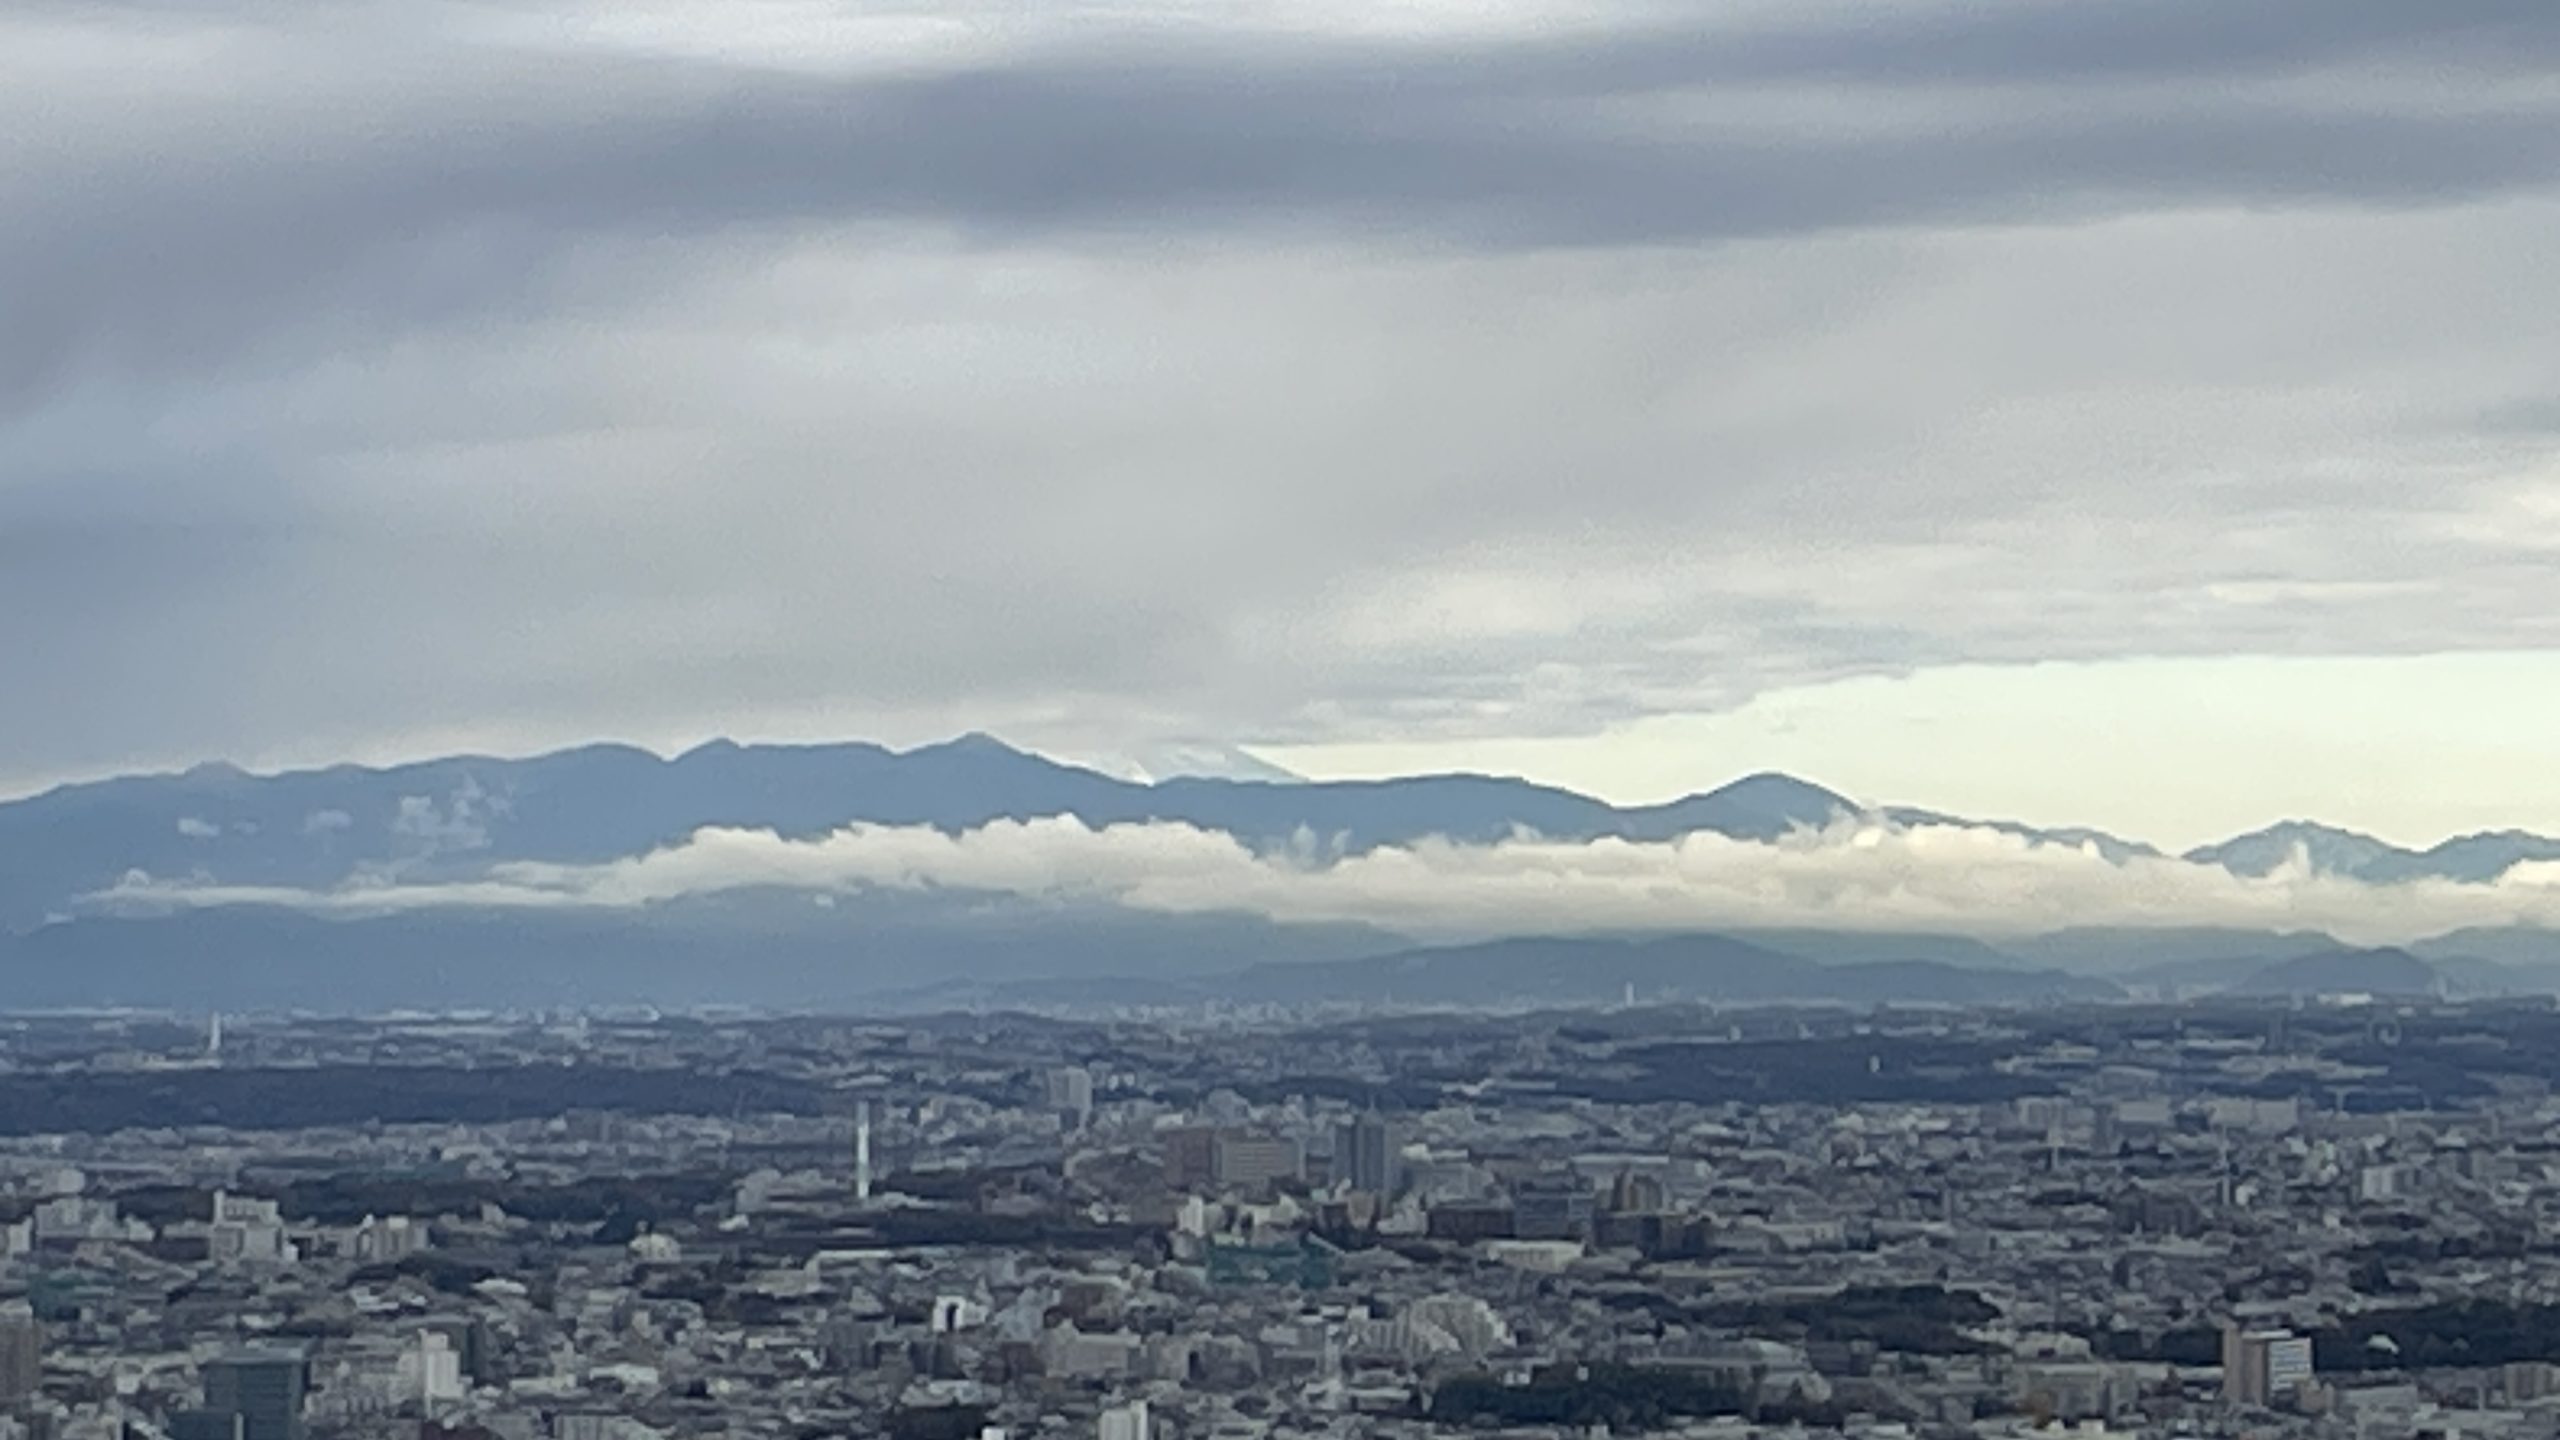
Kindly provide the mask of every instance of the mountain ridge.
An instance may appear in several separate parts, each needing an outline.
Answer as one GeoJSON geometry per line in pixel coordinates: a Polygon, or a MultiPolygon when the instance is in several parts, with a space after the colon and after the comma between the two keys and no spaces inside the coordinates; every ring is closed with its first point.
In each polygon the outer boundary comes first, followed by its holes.
{"type": "MultiPolygon", "coordinates": [[[[765,828],[788,838],[813,838],[855,822],[964,830],[996,821],[1071,814],[1094,826],[1171,820],[1227,833],[1259,849],[1310,837],[1345,854],[1432,837],[1481,845],[1525,832],[1564,842],[1611,838],[1656,842],[1704,832],[1760,843],[1843,822],[1966,826],[2093,853],[2115,865],[2165,857],[2155,846],[2088,827],[1971,819],[1917,806],[1872,805],[1798,777],[1762,770],[1662,803],[1623,806],[1525,779],[1457,771],[1346,782],[1191,775],[1135,781],[1017,748],[981,730],[901,751],[863,740],[766,745],[714,738],[670,756],[611,741],[514,758],[462,753],[376,767],[342,764],[254,774],[228,762],[68,784],[0,805],[0,928],[27,928],[134,873],[321,889],[363,874],[454,874],[466,862],[600,863],[676,843],[705,827],[765,828]]],[[[2431,879],[2480,884],[2525,861],[2560,861],[2560,839],[2512,828],[2450,837],[2421,852],[2319,822],[2290,820],[2187,851],[2180,858],[2257,879],[2291,865],[2375,884],[2431,879]]]]}
{"type": "Polygon", "coordinates": [[[334,765],[255,775],[228,764],[70,784],[0,806],[0,928],[25,929],[132,874],[206,876],[228,883],[326,888],[363,873],[452,874],[458,862],[601,863],[676,843],[706,827],[769,829],[788,838],[814,838],[855,822],[962,830],[997,821],[1072,814],[1092,825],[1174,820],[1228,833],[1260,848],[1290,843],[1306,833],[1353,853],[1434,836],[1460,843],[1493,843],[1524,830],[1557,839],[1663,839],[1704,829],[1771,840],[1797,825],[1825,825],[1853,808],[1844,796],[1784,777],[1759,776],[1655,806],[1619,808],[1569,790],[1511,778],[1457,773],[1367,781],[1289,782],[1187,776],[1138,783],[1017,749],[980,731],[899,752],[865,741],[771,746],[712,740],[668,758],[625,744],[579,746],[518,759],[464,753],[381,767],[334,765]]]}
{"type": "MultiPolygon", "coordinates": [[[[857,823],[966,832],[1000,821],[1071,815],[1092,826],[1179,821],[1306,864],[1437,837],[1474,846],[1532,833],[1559,842],[1717,835],[1757,844],[1836,826],[1970,825],[2122,865],[2167,860],[2154,847],[2083,827],[2048,828],[1867,803],[1794,776],[1762,770],[1666,803],[1626,806],[1517,778],[1458,773],[1350,781],[1185,776],[1138,782],[1040,755],[977,731],[899,752],[866,740],[771,746],[716,739],[668,756],[611,741],[518,758],[455,754],[382,767],[335,765],[259,775],[225,763],[62,786],[0,807],[0,1003],[206,999],[230,986],[274,1004],[422,1003],[436,988],[377,971],[386,965],[530,998],[696,996],[726,983],[795,1003],[830,1003],[936,972],[1026,983],[1110,977],[1116,954],[1144,959],[1143,986],[1194,985],[1224,963],[1331,964],[1338,990],[1367,983],[1353,968],[1420,953],[1413,937],[1217,914],[1176,918],[965,890],[817,896],[791,891],[687,901],[625,916],[495,915],[328,917],[236,903],[155,916],[105,912],[89,900],[134,876],[256,897],[484,879],[506,865],[592,866],[630,860],[722,826],[814,841],[857,823]]],[[[1681,942],[1726,956],[1724,999],[1754,997],[1750,952],[1780,956],[1799,998],[2068,997],[2079,981],[2141,966],[2184,967],[2176,984],[2215,990],[2292,961],[2352,952],[2328,934],[2186,927],[2058,930],[2001,940],[1826,928],[1814,922],[1681,942]]],[[[2453,838],[2423,853],[2301,821],[2203,848],[2236,873],[2308,860],[2378,878],[2495,874],[2517,859],[2560,858],[2560,842],[2517,830],[2453,838]]],[[[2517,925],[2412,944],[2410,958],[2454,990],[2559,988],[2560,935],[2517,925]]],[[[1671,952],[1572,948],[1643,942],[1586,936],[1544,941],[1548,965],[1624,970],[1633,984],[1671,952]]],[[[1445,988],[1481,994],[1490,974],[1445,988]]],[[[1490,964],[1513,951],[1457,951],[1490,964]]]]}

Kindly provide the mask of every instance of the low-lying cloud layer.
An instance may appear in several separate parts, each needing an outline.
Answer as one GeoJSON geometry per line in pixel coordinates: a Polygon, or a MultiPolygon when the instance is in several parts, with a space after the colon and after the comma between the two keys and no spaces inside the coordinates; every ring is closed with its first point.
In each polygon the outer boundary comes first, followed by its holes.
{"type": "Polygon", "coordinates": [[[137,875],[93,901],[112,910],[269,904],[343,916],[454,908],[631,908],[745,890],[779,890],[831,897],[871,890],[947,889],[1174,914],[1247,913],[1282,922],[1359,922],[1424,938],[1469,938],[1502,934],[1788,927],[2026,935],[2077,926],[2212,926],[2323,931],[2363,944],[2404,941],[2475,925],[2560,924],[2560,865],[2521,863],[2491,884],[2424,881],[2379,886],[2314,874],[2300,862],[2260,880],[2168,857],[2110,863],[2092,852],[1967,826],[1850,823],[1764,845],[1701,831],[1669,842],[1557,842],[1526,834],[1489,847],[1432,842],[1336,858],[1311,837],[1293,851],[1261,856],[1228,835],[1183,824],[1090,826],[1068,817],[999,822],[955,835],[923,827],[853,825],[818,840],[792,841],[762,830],[706,829],[673,848],[597,866],[503,864],[475,879],[433,884],[386,882],[322,892],[170,882],[137,875]]]}

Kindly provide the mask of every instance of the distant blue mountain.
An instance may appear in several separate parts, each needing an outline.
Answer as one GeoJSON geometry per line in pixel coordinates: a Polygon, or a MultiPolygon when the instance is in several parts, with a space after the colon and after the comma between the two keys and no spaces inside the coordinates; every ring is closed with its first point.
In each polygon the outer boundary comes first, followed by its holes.
{"type": "MultiPolygon", "coordinates": [[[[813,839],[855,822],[965,830],[999,820],[1072,815],[1093,826],[1168,820],[1228,834],[1253,847],[1348,855],[1433,837],[1479,845],[1526,833],[1563,841],[1714,834],[1760,843],[1845,822],[1978,824],[1916,808],[1874,808],[1790,775],[1758,774],[1665,804],[1625,807],[1524,780],[1457,774],[1346,783],[1236,775],[1127,780],[1035,756],[978,733],[900,753],[873,744],[704,745],[672,758],[604,744],[519,760],[461,755],[384,768],[345,766],[261,776],[223,765],[65,787],[0,806],[0,1006],[181,1003],[346,1006],[726,999],[806,1005],[952,978],[998,985],[1116,975],[1146,987],[1189,986],[1258,966],[1239,994],[1351,985],[1359,961],[1460,994],[1498,978],[1534,999],[1541,966],[1595,966],[1553,981],[1571,995],[1653,982],[1704,998],[2015,998],[2073,992],[2024,972],[2047,968],[2090,975],[2178,963],[2218,990],[2294,959],[2344,950],[2331,938],[2220,931],[2080,931],[1987,944],[1959,938],[1773,930],[1619,950],[1620,941],[1523,941],[1529,948],[1415,952],[1408,937],[1354,927],[1282,926],[1244,916],[1162,917],[981,895],[868,893],[822,909],[803,896],[757,893],[683,901],[636,914],[464,913],[331,920],[260,905],[160,916],[100,912],[86,900],[135,872],[170,881],[295,890],[478,877],[502,862],[591,864],[640,855],[718,825],[813,839]]],[[[2331,828],[2294,822],[2191,853],[2190,859],[2262,876],[2302,855],[2317,870],[2373,881],[2492,878],[2522,859],[2560,859],[2560,841],[2514,831],[2463,837],[2418,853],[2331,828]]],[[[2544,932],[2516,930],[2423,952],[2476,986],[2536,983],[2558,951],[2544,932]]],[[[2149,846],[2096,831],[1989,822],[2032,843],[2087,849],[2116,864],[2158,856],[2149,846]]]]}
{"type": "Polygon", "coordinates": [[[2206,926],[2144,928],[2091,926],[2067,928],[2045,934],[2004,940],[2002,948],[2029,963],[2082,973],[2100,973],[2168,966],[2182,967],[2200,974],[2222,973],[2225,980],[2270,960],[2336,952],[2350,948],[2332,936],[2313,931],[2269,932],[2206,926]]]}
{"type": "Polygon", "coordinates": [[[2370,835],[2297,819],[2187,852],[2186,859],[2222,867],[2247,878],[2265,877],[2300,857],[2312,872],[2381,884],[2428,878],[2480,884],[2496,879],[2520,862],[2560,860],[2560,840],[2515,830],[2480,833],[2451,838],[2422,851],[2396,846],[2370,835]]]}
{"type": "Polygon", "coordinates": [[[2560,968],[2560,932],[2524,926],[2474,928],[2457,931],[2406,947],[2421,958],[2438,962],[2456,959],[2475,959],[2507,966],[2543,969],[2560,968]]]}
{"type": "Polygon", "coordinates": [[[1641,1002],[1689,1001],[1725,1004],[1832,1003],[1863,1007],[1887,1004],[1991,1005],[2123,998],[2121,989],[2103,979],[2007,968],[1970,968],[1934,960],[1879,958],[1825,965],[1728,936],[1707,934],[1640,939],[1526,938],[1412,950],[1349,962],[1260,965],[1213,984],[1222,998],[1301,1004],[1323,1001],[1446,1005],[1606,1003],[1632,992],[1641,1002]]]}
{"type": "Polygon", "coordinates": [[[2040,828],[2006,820],[1975,820],[1916,807],[1887,807],[1882,813],[1887,820],[1902,826],[1950,825],[1993,830],[2037,843],[2093,850],[2102,858],[2117,865],[2137,857],[2158,858],[2162,853],[2151,845],[2083,827],[2040,828]]]}
{"type": "Polygon", "coordinates": [[[955,980],[882,997],[894,1009],[935,1009],[957,1004],[1053,1007],[1230,1004],[1306,1007],[1331,1005],[1478,1008],[1612,1005],[1632,994],[1640,1004],[2009,1006],[2117,1000],[2125,993],[2106,979],[2016,968],[1980,968],[1922,959],[1874,959],[1825,964],[1721,934],[1686,934],[1633,939],[1528,937],[1454,946],[1405,949],[1346,961],[1255,964],[1230,973],[1187,979],[1113,976],[1085,982],[955,980]]]}
{"type": "Polygon", "coordinates": [[[1360,926],[1284,926],[1245,915],[1153,915],[1106,906],[1060,907],[974,896],[886,893],[840,909],[818,909],[804,896],[745,895],[683,900],[646,910],[451,909],[343,919],[260,905],[88,919],[0,937],[0,1011],[103,1007],[347,1012],[465,1008],[526,1009],[614,1003],[834,1009],[857,1008],[869,997],[964,975],[991,985],[1114,977],[1200,977],[1251,964],[1334,961],[1403,947],[1407,940],[1360,926]]]}
{"type": "Polygon", "coordinates": [[[1780,839],[1796,829],[1818,829],[1860,812],[1858,804],[1833,791],[1786,775],[1760,772],[1704,793],[1660,805],[1613,812],[1617,824],[1594,833],[1620,834],[1638,840],[1661,840],[1692,832],[1713,832],[1740,839],[1764,842],[1780,839]]]}
{"type": "Polygon", "coordinates": [[[2390,948],[2340,951],[2298,957],[2272,964],[2240,979],[2228,994],[2304,996],[2359,994],[2398,996],[2430,996],[2445,993],[2446,981],[2433,966],[2404,950],[2390,948]]]}
{"type": "Polygon", "coordinates": [[[2221,867],[2251,879],[2267,876],[2300,858],[2314,872],[2362,879],[2394,857],[2408,853],[2368,835],[2295,819],[2189,851],[2184,858],[2221,867]]]}
{"type": "Polygon", "coordinates": [[[996,820],[1071,815],[1095,826],[1156,820],[1188,822],[1264,848],[1305,841],[1349,854],[1430,837],[1485,844],[1525,831],[1566,841],[1614,836],[1653,841],[1702,830],[1762,841],[1857,812],[1847,797],[1786,776],[1760,775],[1663,805],[1622,809],[1558,788],[1473,774],[1321,783],[1182,777],[1144,784],[1053,761],[975,734],[901,753],[862,743],[803,746],[707,744],[670,760],[627,746],[592,746],[521,760],[465,755],[382,769],[347,766],[258,777],[224,766],[66,787],[0,807],[0,928],[25,929],[136,872],[241,885],[329,888],[366,874],[428,878],[468,874],[502,861],[597,863],[675,844],[704,826],[764,827],[788,837],[816,837],[855,821],[964,830],[996,820]]]}

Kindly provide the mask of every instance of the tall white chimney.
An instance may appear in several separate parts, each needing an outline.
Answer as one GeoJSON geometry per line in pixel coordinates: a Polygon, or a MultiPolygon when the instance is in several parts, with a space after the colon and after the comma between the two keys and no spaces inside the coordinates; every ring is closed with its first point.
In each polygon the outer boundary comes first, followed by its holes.
{"type": "Polygon", "coordinates": [[[871,1141],[871,1116],[870,1101],[858,1101],[855,1142],[855,1188],[857,1200],[867,1201],[872,1193],[871,1141]]]}

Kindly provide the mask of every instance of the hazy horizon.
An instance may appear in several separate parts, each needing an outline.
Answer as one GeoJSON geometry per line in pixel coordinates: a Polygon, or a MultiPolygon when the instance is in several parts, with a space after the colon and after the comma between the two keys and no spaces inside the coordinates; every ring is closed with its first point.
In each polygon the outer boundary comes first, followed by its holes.
{"type": "MultiPolygon", "coordinates": [[[[1384,780],[1456,773],[1522,780],[1625,806],[1669,803],[1763,774],[1783,774],[1839,793],[1864,806],[1926,809],[1973,820],[2096,830],[2177,853],[2283,824],[2306,822],[2358,833],[2414,851],[2468,835],[2514,831],[2560,835],[2560,782],[2538,786],[2538,774],[2472,770],[2463,777],[2487,788],[2449,794],[2442,784],[2415,798],[2373,788],[2322,792],[2302,762],[2335,763],[2318,741],[2279,723],[2240,738],[2291,762],[2290,785],[2261,786],[2273,808],[2250,808],[2257,796],[2220,795],[2205,816],[2180,818],[2174,802],[2196,792],[2173,785],[2141,806],[2106,805],[2105,790],[2073,785],[2091,775],[2088,758],[2155,765],[2184,758],[2149,746],[2099,753],[2063,734],[2043,753],[2011,743],[1994,755],[1897,752],[1883,759],[1839,746],[1842,730],[1863,725],[1869,737],[1903,718],[1872,703],[1881,692],[1921,693],[1925,681],[1869,679],[1828,687],[1830,694],[1780,693],[1723,715],[1652,717],[1613,734],[1414,744],[1261,745],[1192,736],[1107,749],[1053,746],[977,726],[902,738],[831,732],[715,733],[647,739],[613,735],[324,754],[201,756],[0,786],[0,805],[63,787],[227,765],[256,776],[318,771],[350,764],[378,770],[463,755],[519,760],[595,746],[628,746],[668,761],[702,746],[873,744],[904,752],[984,733],[1013,748],[1122,779],[1284,777],[1236,772],[1234,760],[1306,781],[1384,780]],[[1766,763],[1692,764],[1690,755],[1728,752],[1765,754],[1766,763]],[[2123,823],[2125,816],[2167,818],[2167,824],[2123,823]],[[2091,797],[2082,808],[2068,808],[2075,789],[2091,797]],[[1809,746],[1804,731],[1828,726],[1809,746]]],[[[2560,711],[2560,657],[2554,657],[2555,711],[2560,711]]],[[[2050,724],[2050,712],[2025,719],[2050,724]]]]}

